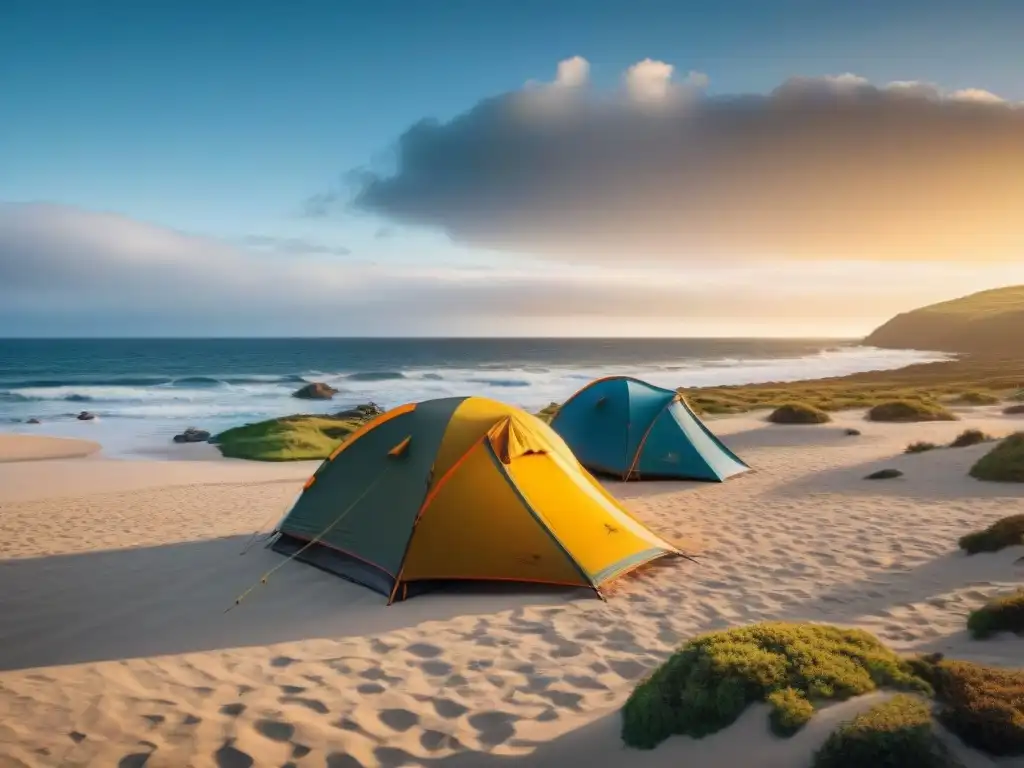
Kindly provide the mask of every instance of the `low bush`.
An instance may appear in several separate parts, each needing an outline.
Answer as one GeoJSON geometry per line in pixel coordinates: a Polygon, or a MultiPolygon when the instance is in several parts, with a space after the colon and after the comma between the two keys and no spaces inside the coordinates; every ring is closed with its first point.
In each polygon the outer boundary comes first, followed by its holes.
{"type": "Polygon", "coordinates": [[[956,416],[943,406],[937,403],[920,400],[897,400],[882,403],[871,408],[866,416],[868,420],[879,422],[911,422],[934,421],[946,421],[957,420],[956,416]]]}
{"type": "Polygon", "coordinates": [[[703,737],[731,725],[752,702],[765,701],[771,706],[770,722],[777,735],[791,735],[809,719],[816,701],[843,699],[884,687],[931,693],[930,685],[912,672],[911,665],[864,631],[822,625],[779,623],[759,624],[702,635],[687,643],[635,689],[623,707],[622,738],[628,746],[651,749],[673,734],[703,737]]]}
{"type": "Polygon", "coordinates": [[[1008,399],[1013,401],[1020,402],[1024,403],[1024,389],[1022,389],[1017,392],[1009,397],[1008,399]]]}
{"type": "Polygon", "coordinates": [[[825,411],[813,406],[803,403],[787,403],[775,409],[768,417],[768,421],[777,424],[822,424],[831,421],[830,415],[825,411]]]}
{"type": "Polygon", "coordinates": [[[997,756],[1024,755],[1024,670],[989,667],[962,661],[947,661],[937,655],[912,661],[911,665],[917,674],[932,683],[939,706],[937,716],[940,722],[968,745],[997,756]]]}
{"type": "Polygon", "coordinates": [[[857,429],[853,428],[847,428],[844,433],[847,436],[861,436],[861,431],[857,429]]]}
{"type": "Polygon", "coordinates": [[[994,405],[1000,403],[1000,398],[993,394],[985,392],[975,391],[969,391],[956,396],[951,402],[961,405],[994,405]]]}
{"type": "Polygon", "coordinates": [[[868,710],[835,730],[814,757],[811,768],[863,768],[867,766],[886,768],[954,768],[959,764],[937,738],[933,729],[930,704],[917,697],[901,694],[868,710]]]}
{"type": "Polygon", "coordinates": [[[1015,593],[991,600],[982,607],[972,612],[968,618],[967,625],[973,636],[977,639],[984,639],[1000,632],[1007,632],[1024,633],[1024,588],[1015,593]]]}
{"type": "Polygon", "coordinates": [[[933,450],[939,447],[935,443],[924,441],[918,441],[908,445],[903,452],[909,454],[914,454],[921,453],[933,450]]]}
{"type": "Polygon", "coordinates": [[[1001,441],[990,451],[978,460],[969,471],[969,475],[979,480],[998,482],[1024,482],[1024,432],[1016,432],[1001,441]]]}
{"type": "Polygon", "coordinates": [[[961,433],[950,443],[949,447],[954,448],[967,447],[986,442],[992,439],[989,435],[978,429],[967,429],[961,433]]]}
{"type": "Polygon", "coordinates": [[[903,476],[903,472],[899,470],[890,468],[885,468],[872,473],[864,477],[864,479],[871,480],[877,480],[894,479],[903,476]]]}
{"type": "Polygon", "coordinates": [[[1017,514],[1000,519],[985,529],[967,534],[960,538],[958,546],[970,555],[983,552],[996,552],[1010,546],[1024,545],[1024,514],[1017,514]]]}
{"type": "Polygon", "coordinates": [[[1003,411],[1003,415],[1024,415],[1024,403],[1020,404],[1006,407],[1003,411]]]}

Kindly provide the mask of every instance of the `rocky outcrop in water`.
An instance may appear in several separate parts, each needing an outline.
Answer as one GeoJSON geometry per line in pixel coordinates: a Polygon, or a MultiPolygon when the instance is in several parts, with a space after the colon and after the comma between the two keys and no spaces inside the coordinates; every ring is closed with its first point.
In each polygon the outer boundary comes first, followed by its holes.
{"type": "Polygon", "coordinates": [[[178,443],[190,443],[205,442],[209,440],[211,436],[210,432],[193,427],[188,427],[181,433],[173,437],[173,442],[178,443]]]}
{"type": "Polygon", "coordinates": [[[96,414],[87,411],[83,411],[78,414],[76,418],[83,421],[92,420],[97,419],[96,414]]]}
{"type": "Polygon", "coordinates": [[[318,400],[322,400],[331,399],[339,391],[322,382],[314,382],[306,385],[295,391],[292,396],[299,399],[318,400]]]}

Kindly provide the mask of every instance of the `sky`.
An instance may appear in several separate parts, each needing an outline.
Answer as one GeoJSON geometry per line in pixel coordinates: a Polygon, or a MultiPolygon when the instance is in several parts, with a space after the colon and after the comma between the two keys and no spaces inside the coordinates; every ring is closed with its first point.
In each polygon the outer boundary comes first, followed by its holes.
{"type": "Polygon", "coordinates": [[[1000,285],[1024,283],[1024,80],[1019,76],[1024,5],[1016,0],[805,1],[505,0],[231,2],[226,0],[5,0],[0,12],[0,336],[248,335],[405,336],[859,336],[900,310],[1000,285]]]}

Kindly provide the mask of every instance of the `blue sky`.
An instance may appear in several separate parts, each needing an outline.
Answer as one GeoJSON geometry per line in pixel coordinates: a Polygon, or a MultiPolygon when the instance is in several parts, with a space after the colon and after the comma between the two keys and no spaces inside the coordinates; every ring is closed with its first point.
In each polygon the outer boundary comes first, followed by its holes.
{"type": "Polygon", "coordinates": [[[378,264],[415,257],[420,265],[468,264],[487,267],[535,258],[528,247],[505,253],[453,242],[444,233],[365,213],[312,219],[303,215],[304,200],[334,185],[341,172],[364,166],[389,169],[397,137],[425,116],[448,121],[489,97],[520,89],[527,80],[552,81],[557,62],[578,55],[589,60],[592,87],[613,90],[629,65],[647,58],[671,63],[680,75],[692,70],[709,75],[708,94],[765,94],[793,75],[809,77],[854,73],[874,83],[923,80],[950,90],[982,88],[1011,101],[1024,100],[1020,69],[1024,3],[994,0],[974,4],[944,0],[913,2],[645,2],[505,0],[378,0],[372,3],[308,1],[294,3],[162,0],[8,0],[0,10],[0,77],[3,99],[0,139],[0,202],[39,202],[107,213],[191,234],[234,241],[255,235],[309,238],[330,248],[350,248],[350,259],[378,264]],[[375,237],[384,226],[396,236],[375,237]]]}

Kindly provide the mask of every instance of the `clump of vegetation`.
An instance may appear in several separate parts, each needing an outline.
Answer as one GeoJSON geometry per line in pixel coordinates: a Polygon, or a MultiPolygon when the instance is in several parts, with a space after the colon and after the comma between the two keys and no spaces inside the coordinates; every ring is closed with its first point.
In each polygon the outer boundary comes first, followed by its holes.
{"type": "Polygon", "coordinates": [[[884,468],[868,475],[863,479],[872,480],[881,480],[900,478],[904,473],[899,470],[891,468],[884,468]]]}
{"type": "Polygon", "coordinates": [[[955,768],[959,764],[937,738],[933,729],[930,703],[914,696],[901,694],[876,706],[837,728],[814,757],[812,768],[862,768],[866,766],[932,768],[955,768]]]}
{"type": "Polygon", "coordinates": [[[1020,402],[1024,403],[1024,389],[1022,389],[1010,396],[1008,399],[1013,401],[1020,402]]]}
{"type": "Polygon", "coordinates": [[[1009,406],[1003,410],[1003,415],[1024,415],[1024,403],[1017,405],[1009,406]]]}
{"type": "Polygon", "coordinates": [[[995,552],[1011,546],[1024,545],[1024,514],[1017,514],[1000,519],[985,529],[967,534],[959,539],[958,543],[960,548],[966,551],[968,555],[984,552],[995,552]]]}
{"type": "Polygon", "coordinates": [[[822,424],[831,421],[831,415],[820,409],[805,403],[787,403],[777,408],[767,417],[771,423],[793,425],[822,424]]]}
{"type": "Polygon", "coordinates": [[[847,436],[861,436],[861,431],[857,429],[853,428],[847,428],[844,433],[847,436]]]}
{"type": "Polygon", "coordinates": [[[1024,670],[988,667],[967,662],[943,660],[940,654],[911,662],[916,673],[930,682],[934,689],[939,708],[937,715],[940,722],[968,745],[997,756],[1024,755],[1024,670]]]}
{"type": "Polygon", "coordinates": [[[1024,432],[1016,432],[1003,440],[985,455],[978,460],[969,471],[969,475],[979,480],[998,482],[1024,482],[1024,432]]]}
{"type": "Polygon", "coordinates": [[[903,453],[910,454],[914,454],[921,453],[933,450],[939,447],[935,443],[924,441],[919,441],[908,444],[903,453]]]}
{"type": "Polygon", "coordinates": [[[673,734],[703,737],[731,725],[752,702],[766,701],[771,708],[770,722],[778,735],[791,735],[809,719],[814,702],[843,699],[884,687],[931,693],[929,684],[914,674],[908,662],[900,658],[867,632],[824,625],[783,623],[763,623],[709,634],[692,639],[635,689],[623,708],[622,738],[628,746],[651,749],[673,734]]]}
{"type": "Polygon", "coordinates": [[[328,416],[296,415],[246,425],[230,429],[211,438],[210,442],[215,443],[224,457],[261,461],[290,461],[326,459],[336,446],[362,425],[366,421],[359,419],[339,419],[328,416]]]}
{"type": "Polygon", "coordinates": [[[1000,403],[1000,398],[992,393],[977,391],[967,391],[955,397],[952,402],[959,405],[994,405],[1000,403]]]}
{"type": "Polygon", "coordinates": [[[954,448],[967,447],[986,442],[992,439],[991,437],[981,430],[975,429],[967,429],[961,433],[950,443],[949,447],[954,448]]]}
{"type": "Polygon", "coordinates": [[[937,403],[923,400],[907,400],[891,401],[879,404],[871,408],[866,416],[869,420],[879,422],[912,422],[935,421],[950,421],[958,419],[955,415],[943,406],[937,403]]]}
{"type": "Polygon", "coordinates": [[[560,409],[560,405],[552,401],[549,405],[540,410],[536,415],[539,418],[546,423],[550,423],[560,409]]]}
{"type": "Polygon", "coordinates": [[[1024,588],[1012,594],[991,600],[982,607],[974,611],[969,615],[967,623],[968,628],[976,639],[984,639],[1000,632],[1007,632],[1024,633],[1024,588]]]}

